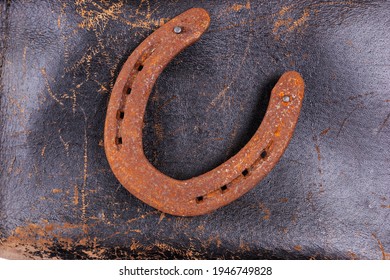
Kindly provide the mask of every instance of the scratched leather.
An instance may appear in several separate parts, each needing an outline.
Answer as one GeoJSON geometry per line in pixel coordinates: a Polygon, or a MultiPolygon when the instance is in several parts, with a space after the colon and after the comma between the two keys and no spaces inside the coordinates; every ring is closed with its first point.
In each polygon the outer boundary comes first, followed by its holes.
{"type": "Polygon", "coordinates": [[[130,258],[141,259],[382,259],[390,258],[390,81],[390,1],[384,1],[193,1],[11,1],[1,1],[0,198],[0,256],[9,258],[116,259],[130,258]],[[143,137],[145,154],[153,165],[166,174],[179,179],[191,178],[217,166],[239,151],[256,131],[264,115],[271,90],[282,73],[291,69],[300,72],[306,83],[305,97],[299,121],[293,138],[283,157],[271,173],[250,192],[227,206],[207,215],[189,218],[166,215],[139,201],[121,186],[109,168],[103,148],[103,128],[109,95],[123,63],[137,45],[163,23],[191,7],[207,8],[211,16],[210,29],[199,41],[176,57],[159,78],[148,103],[143,137]]]}

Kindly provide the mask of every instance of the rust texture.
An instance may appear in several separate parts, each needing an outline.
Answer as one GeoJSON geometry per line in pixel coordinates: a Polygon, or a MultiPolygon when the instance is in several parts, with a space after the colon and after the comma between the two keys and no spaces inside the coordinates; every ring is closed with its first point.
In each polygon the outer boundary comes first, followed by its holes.
{"type": "Polygon", "coordinates": [[[144,115],[148,99],[157,78],[171,60],[184,49],[198,40],[207,29],[210,21],[208,13],[201,8],[193,8],[166,23],[152,34],[137,47],[125,63],[115,83],[110,99],[105,123],[104,142],[105,150],[111,169],[122,185],[131,193],[146,203],[163,212],[180,216],[194,216],[208,213],[235,200],[250,190],[272,170],[284,152],[293,134],[300,111],[304,94],[304,81],[298,73],[293,71],[284,73],[272,91],[267,111],[261,125],[251,139],[238,153],[216,168],[199,176],[186,180],[177,180],[167,176],[156,169],[145,157],[142,142],[142,131],[144,123],[144,115]]]}

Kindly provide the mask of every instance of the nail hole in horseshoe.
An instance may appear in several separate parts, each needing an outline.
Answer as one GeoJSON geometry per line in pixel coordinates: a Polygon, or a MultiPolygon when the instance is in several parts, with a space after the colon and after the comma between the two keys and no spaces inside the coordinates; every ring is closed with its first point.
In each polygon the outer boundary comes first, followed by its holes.
{"type": "Polygon", "coordinates": [[[141,65],[139,65],[137,69],[138,71],[142,71],[143,67],[142,63],[141,65]]]}
{"type": "Polygon", "coordinates": [[[244,177],[248,175],[249,173],[250,172],[246,169],[245,168],[242,172],[242,174],[244,177]]]}
{"type": "Polygon", "coordinates": [[[122,143],[122,137],[116,137],[115,141],[116,145],[121,145],[122,143]]]}
{"type": "Polygon", "coordinates": [[[120,110],[118,110],[117,113],[117,119],[120,120],[124,118],[124,111],[120,110]]]}
{"type": "Polygon", "coordinates": [[[264,149],[260,155],[260,156],[263,160],[267,155],[267,151],[265,150],[264,149]]]}
{"type": "Polygon", "coordinates": [[[227,185],[225,185],[220,188],[220,189],[222,193],[225,193],[228,189],[227,185]]]}
{"type": "Polygon", "coordinates": [[[126,93],[128,96],[131,92],[131,88],[127,88],[126,93]]]}
{"type": "Polygon", "coordinates": [[[200,197],[196,197],[196,203],[202,203],[204,201],[204,197],[202,196],[198,196],[200,197]]]}

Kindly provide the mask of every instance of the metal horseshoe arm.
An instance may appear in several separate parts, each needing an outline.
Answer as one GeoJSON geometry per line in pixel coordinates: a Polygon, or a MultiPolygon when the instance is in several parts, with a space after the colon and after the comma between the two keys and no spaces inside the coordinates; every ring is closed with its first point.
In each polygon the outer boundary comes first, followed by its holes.
{"type": "Polygon", "coordinates": [[[210,20],[208,13],[204,9],[195,8],[189,10],[169,21],[144,40],[132,53],[124,65],[113,88],[108,107],[105,125],[104,142],[107,158],[113,172],[124,187],[134,195],[146,203],[166,213],[182,216],[193,216],[208,213],[231,202],[246,193],[271,171],[284,152],[293,134],[298,118],[304,94],[304,81],[297,72],[286,72],[280,79],[272,91],[267,111],[261,125],[248,143],[234,156],[216,168],[199,176],[186,180],[176,180],[158,171],[145,157],[142,142],[142,131],[144,123],[144,115],[149,96],[159,75],[171,60],[185,48],[197,41],[208,28],[210,20]]]}

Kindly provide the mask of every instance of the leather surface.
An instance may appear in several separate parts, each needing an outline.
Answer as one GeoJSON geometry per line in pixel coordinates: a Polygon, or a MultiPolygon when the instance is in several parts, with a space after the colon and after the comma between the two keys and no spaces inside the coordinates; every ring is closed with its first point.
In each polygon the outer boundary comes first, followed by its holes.
{"type": "Polygon", "coordinates": [[[384,1],[195,1],[191,0],[175,1],[10,1],[1,1],[0,198],[0,256],[12,258],[111,259],[133,258],[162,259],[258,259],[390,259],[390,47],[390,1],[384,1]],[[180,179],[190,178],[216,167],[242,148],[260,124],[265,112],[271,89],[283,72],[293,70],[300,72],[306,82],[306,93],[300,118],[293,139],[283,157],[271,173],[249,193],[227,206],[207,215],[190,218],[175,217],[158,212],[135,198],[120,185],[109,168],[103,148],[103,129],[109,94],[123,63],[137,45],[162,23],[192,7],[203,7],[211,14],[211,26],[202,39],[175,58],[158,80],[148,104],[143,138],[145,153],[152,164],[167,175],[180,179]]]}

